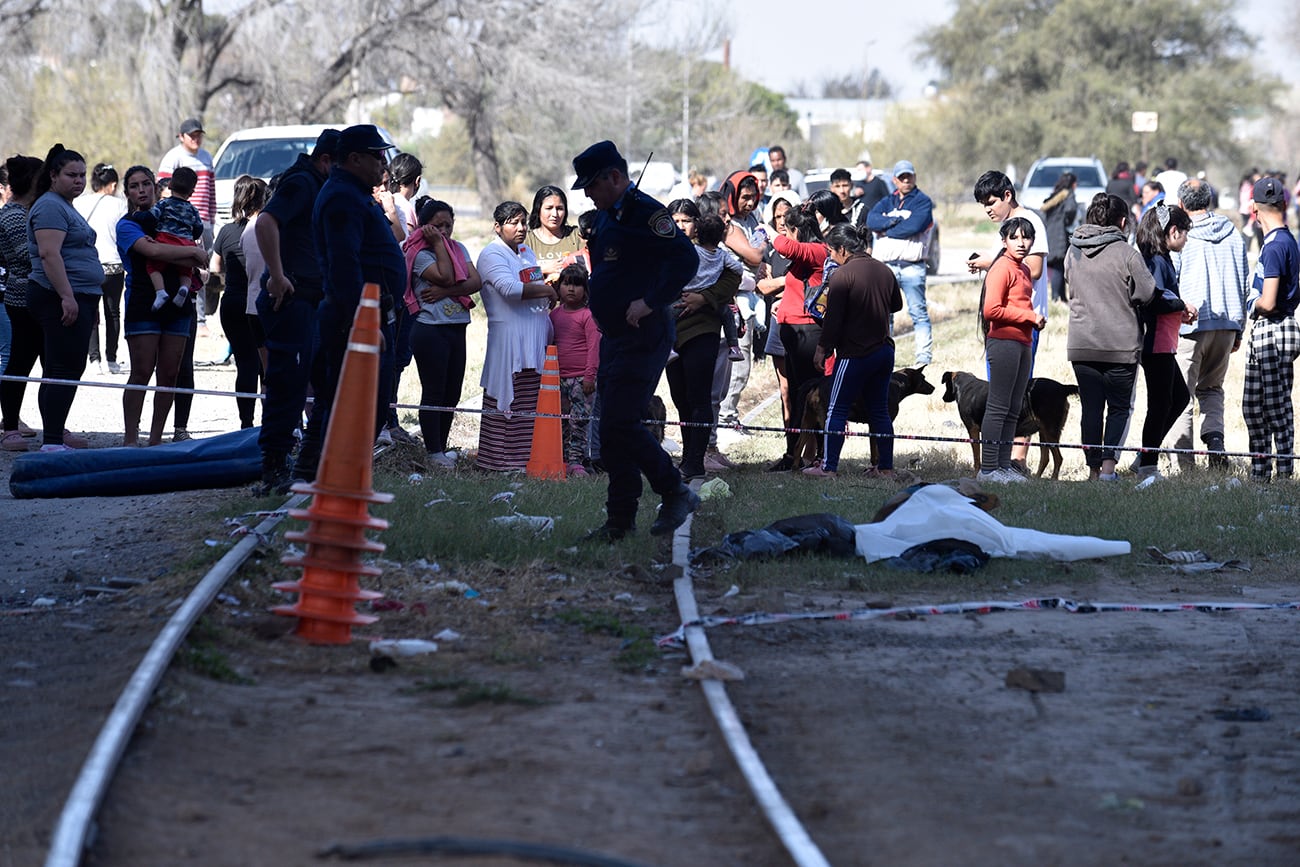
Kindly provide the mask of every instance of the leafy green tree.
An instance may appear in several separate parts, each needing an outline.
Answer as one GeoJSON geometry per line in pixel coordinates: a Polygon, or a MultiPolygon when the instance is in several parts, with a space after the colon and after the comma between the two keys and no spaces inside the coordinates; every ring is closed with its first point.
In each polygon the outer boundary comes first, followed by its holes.
{"type": "Polygon", "coordinates": [[[1231,0],[1137,0],[1120,6],[1108,0],[958,0],[951,20],[921,33],[922,54],[941,68],[943,100],[936,109],[950,138],[934,145],[950,150],[955,141],[962,144],[961,161],[978,166],[1026,165],[1038,156],[1050,154],[1096,154],[1109,167],[1121,159],[1132,160],[1142,150],[1138,135],[1130,130],[1132,111],[1158,111],[1159,129],[1146,144],[1153,161],[1172,155],[1189,167],[1217,159],[1236,162],[1241,156],[1232,138],[1233,118],[1269,105],[1273,82],[1254,71],[1248,57],[1255,40],[1236,25],[1231,0]]]}

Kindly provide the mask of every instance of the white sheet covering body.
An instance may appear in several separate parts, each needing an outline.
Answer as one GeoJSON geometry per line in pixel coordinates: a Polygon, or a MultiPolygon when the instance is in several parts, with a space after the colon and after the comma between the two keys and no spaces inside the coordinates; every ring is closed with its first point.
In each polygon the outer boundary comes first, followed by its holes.
{"type": "Polygon", "coordinates": [[[940,539],[955,538],[975,544],[992,557],[1069,561],[1130,554],[1131,547],[1128,541],[1114,541],[1085,536],[1058,535],[1003,525],[956,490],[946,485],[933,484],[921,488],[881,523],[856,524],[856,550],[869,562],[897,556],[912,546],[940,539]]]}

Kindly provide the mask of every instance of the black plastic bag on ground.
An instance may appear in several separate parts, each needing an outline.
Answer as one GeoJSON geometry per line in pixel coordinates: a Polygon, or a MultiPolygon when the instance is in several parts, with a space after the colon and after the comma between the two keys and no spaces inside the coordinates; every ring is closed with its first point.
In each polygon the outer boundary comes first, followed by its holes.
{"type": "Polygon", "coordinates": [[[793,551],[812,553],[825,553],[838,557],[850,557],[856,554],[855,529],[853,524],[840,516],[828,513],[820,513],[780,519],[759,530],[745,530],[727,534],[719,545],[695,552],[693,559],[698,561],[710,558],[747,560],[763,557],[778,557],[793,551]]]}

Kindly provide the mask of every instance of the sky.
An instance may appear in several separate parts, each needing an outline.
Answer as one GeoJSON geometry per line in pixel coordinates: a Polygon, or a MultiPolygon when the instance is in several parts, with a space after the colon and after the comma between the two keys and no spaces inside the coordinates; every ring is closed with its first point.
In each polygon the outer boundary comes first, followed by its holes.
{"type": "MultiPolygon", "coordinates": [[[[788,92],[800,79],[813,86],[825,78],[873,67],[879,68],[901,99],[921,97],[925,84],[937,75],[937,70],[917,62],[915,35],[928,27],[947,21],[955,5],[955,0],[749,0],[724,0],[721,8],[732,37],[731,53],[732,65],[740,74],[782,93],[788,92]],[[783,43],[790,47],[781,53],[786,62],[773,63],[775,45],[783,43]],[[812,41],[822,39],[828,50],[805,50],[812,41]]],[[[1284,20],[1285,12],[1295,0],[1235,0],[1240,24],[1249,32],[1260,34],[1284,20]]],[[[1283,72],[1291,81],[1300,81],[1300,63],[1293,59],[1283,72]]],[[[708,58],[720,61],[722,52],[715,50],[708,58]]]]}

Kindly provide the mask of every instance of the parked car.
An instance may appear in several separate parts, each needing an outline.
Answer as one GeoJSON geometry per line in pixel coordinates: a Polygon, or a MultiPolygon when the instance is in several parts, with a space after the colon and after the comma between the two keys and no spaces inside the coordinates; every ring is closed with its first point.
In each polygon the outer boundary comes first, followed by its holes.
{"type": "MultiPolygon", "coordinates": [[[[936,213],[926,259],[927,274],[934,275],[939,272],[941,255],[940,231],[936,213]]],[[[805,185],[810,196],[816,191],[829,188],[832,169],[819,168],[806,171],[804,178],[805,185]]],[[[892,175],[888,172],[877,169],[872,174],[884,180],[891,193],[896,189],[892,175]]],[[[849,169],[852,181],[856,182],[865,180],[865,174],[859,166],[855,165],[849,169]]]]}
{"type": "MultiPolygon", "coordinates": [[[[301,153],[310,153],[319,134],[328,128],[343,129],[347,124],[328,124],[265,126],[237,131],[223,141],[214,158],[214,170],[216,193],[216,232],[230,219],[234,182],[242,175],[247,174],[268,181],[275,175],[290,167],[301,153]]],[[[380,127],[380,135],[390,144],[394,141],[387,131],[380,127]]]]}
{"type": "Polygon", "coordinates": [[[1081,208],[1085,209],[1095,194],[1106,191],[1108,176],[1102,162],[1094,157],[1050,157],[1037,159],[1031,167],[1017,197],[1022,206],[1040,210],[1043,203],[1050,195],[1056,183],[1065,171],[1073,172],[1077,179],[1075,197],[1081,208]]]}

